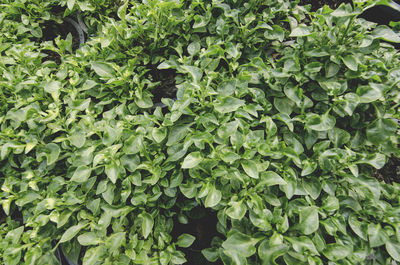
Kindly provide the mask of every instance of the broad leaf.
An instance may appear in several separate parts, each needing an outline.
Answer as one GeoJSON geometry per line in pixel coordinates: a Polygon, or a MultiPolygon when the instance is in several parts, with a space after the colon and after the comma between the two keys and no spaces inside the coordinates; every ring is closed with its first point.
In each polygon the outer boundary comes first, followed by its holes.
{"type": "Polygon", "coordinates": [[[177,241],[176,244],[177,245],[180,247],[186,248],[191,246],[192,245],[196,238],[193,236],[189,234],[183,234],[179,236],[177,241]]]}
{"type": "Polygon", "coordinates": [[[200,164],[203,159],[203,158],[200,152],[193,152],[189,154],[188,154],[185,158],[182,165],[182,168],[186,169],[191,168],[193,168],[200,164]]]}

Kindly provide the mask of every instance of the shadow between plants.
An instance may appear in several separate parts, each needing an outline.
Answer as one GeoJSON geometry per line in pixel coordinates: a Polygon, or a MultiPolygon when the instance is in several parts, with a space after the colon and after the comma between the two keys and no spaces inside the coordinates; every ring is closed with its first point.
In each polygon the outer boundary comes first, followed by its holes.
{"type": "MultiPolygon", "coordinates": [[[[62,39],[66,39],[69,33],[72,37],[72,52],[78,49],[80,45],[79,35],[74,27],[70,22],[64,21],[61,24],[54,21],[48,21],[43,24],[42,28],[43,36],[40,41],[54,41],[58,36],[62,39]]],[[[61,59],[59,54],[53,51],[49,50],[44,51],[48,56],[43,61],[53,61],[60,65],[61,59]]]]}
{"type": "Polygon", "coordinates": [[[159,70],[155,68],[153,68],[149,73],[151,76],[154,82],[159,82],[159,84],[154,90],[152,94],[153,94],[153,102],[156,103],[160,103],[162,98],[169,98],[173,99],[176,98],[176,94],[177,90],[175,81],[176,71],[172,69],[159,70]]]}
{"type": "Polygon", "coordinates": [[[185,213],[188,218],[188,224],[180,224],[176,217],[174,220],[174,227],[171,234],[175,242],[179,236],[184,233],[192,235],[196,237],[194,243],[188,248],[179,248],[185,255],[186,260],[188,261],[184,264],[191,265],[206,265],[211,264],[222,265],[222,262],[220,260],[214,263],[207,261],[201,252],[203,249],[211,247],[211,243],[213,238],[217,236],[222,236],[218,232],[216,228],[218,221],[217,217],[217,213],[205,208],[199,207],[195,207],[190,211],[185,213]]]}
{"type": "Polygon", "coordinates": [[[384,181],[385,183],[392,184],[393,182],[398,183],[400,183],[400,158],[393,157],[389,159],[389,160],[385,166],[379,170],[375,170],[374,177],[376,178],[380,181],[384,181]]]}

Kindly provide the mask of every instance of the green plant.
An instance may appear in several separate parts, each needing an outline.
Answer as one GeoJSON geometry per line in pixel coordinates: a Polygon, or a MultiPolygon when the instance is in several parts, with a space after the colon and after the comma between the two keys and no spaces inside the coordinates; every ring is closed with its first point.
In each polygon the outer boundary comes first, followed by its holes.
{"type": "MultiPolygon", "coordinates": [[[[218,213],[218,234],[202,253],[211,262],[221,261],[225,264],[389,264],[400,259],[400,187],[379,182],[371,177],[373,169],[382,168],[390,156],[400,157],[398,124],[392,119],[399,118],[400,55],[389,42],[400,42],[400,37],[388,27],[375,25],[357,18],[363,9],[342,4],[336,11],[325,7],[314,13],[290,1],[162,1],[126,1],[100,18],[92,10],[84,10],[73,1],[66,1],[70,13],[77,8],[87,12],[96,33],[78,51],[72,51],[72,38],[42,43],[33,39],[33,32],[26,31],[18,40],[7,37],[10,31],[1,30],[0,84],[1,88],[0,137],[0,200],[6,217],[0,225],[0,261],[5,264],[58,264],[54,251],[60,246],[67,257],[76,262],[81,258],[84,264],[181,264],[187,261],[182,251],[199,239],[188,233],[173,237],[173,228],[191,221],[191,213],[199,209],[218,213]],[[162,93],[171,75],[177,88],[176,99],[165,97],[162,101],[167,108],[153,108],[157,93],[162,93]],[[60,65],[45,57],[49,49],[61,57],[60,65]]],[[[20,24],[18,15],[11,17],[3,11],[0,22],[14,29],[20,24]]],[[[104,1],[91,1],[94,6],[100,6],[104,1]]],[[[32,20],[42,23],[40,15],[32,20]]]]}

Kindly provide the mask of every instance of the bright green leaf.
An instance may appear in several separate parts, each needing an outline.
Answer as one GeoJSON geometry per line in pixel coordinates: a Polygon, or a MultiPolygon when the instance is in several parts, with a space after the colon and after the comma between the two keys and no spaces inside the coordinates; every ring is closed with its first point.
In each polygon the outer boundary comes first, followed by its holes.
{"type": "Polygon", "coordinates": [[[176,244],[177,245],[180,247],[186,248],[191,246],[192,245],[196,238],[193,236],[189,234],[183,234],[179,236],[177,241],[176,244]]]}
{"type": "Polygon", "coordinates": [[[195,167],[200,164],[203,159],[203,158],[200,152],[193,152],[189,154],[185,157],[185,158],[182,165],[182,168],[186,169],[195,167]]]}
{"type": "Polygon", "coordinates": [[[90,176],[91,172],[91,168],[90,168],[86,166],[79,166],[75,171],[71,178],[71,181],[76,181],[74,182],[82,183],[86,181],[87,181],[90,176]]]}

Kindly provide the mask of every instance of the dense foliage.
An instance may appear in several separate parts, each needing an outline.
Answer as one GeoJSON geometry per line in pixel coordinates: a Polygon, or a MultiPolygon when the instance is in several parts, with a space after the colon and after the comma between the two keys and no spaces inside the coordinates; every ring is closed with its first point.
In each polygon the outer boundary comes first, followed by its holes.
{"type": "Polygon", "coordinates": [[[332,11],[328,6],[313,12],[293,1],[276,0],[148,1],[117,1],[97,0],[77,1],[3,0],[0,5],[0,201],[4,212],[0,224],[0,264],[60,264],[55,255],[58,246],[73,262],[85,264],[183,264],[186,260],[182,250],[198,239],[189,234],[173,236],[173,228],[192,221],[193,216],[213,212],[219,217],[216,226],[219,233],[202,253],[208,261],[229,264],[393,264],[400,261],[400,185],[382,183],[371,177],[373,170],[383,167],[390,156],[400,157],[399,136],[400,72],[400,54],[390,43],[400,43],[400,36],[387,26],[379,26],[356,17],[373,1],[361,1],[353,7],[347,3],[332,11]],[[63,16],[83,12],[91,37],[79,50],[72,50],[72,36],[43,42],[43,27],[51,23],[60,23],[63,16]],[[175,95],[164,97],[172,87],[177,90],[175,95]],[[59,62],[48,57],[50,52],[59,56],[59,62]]]}

